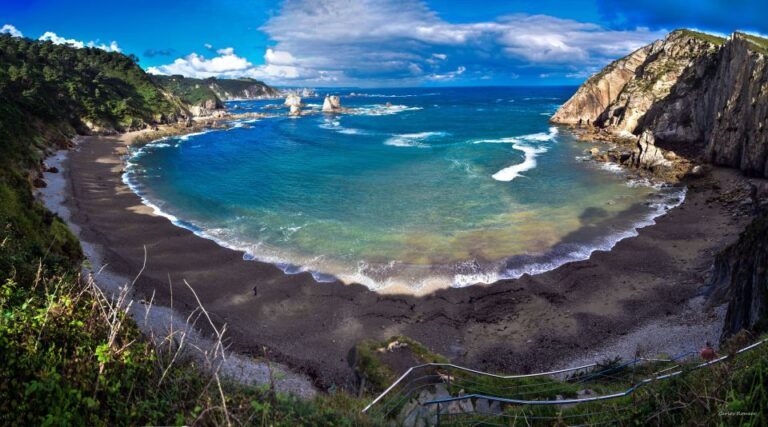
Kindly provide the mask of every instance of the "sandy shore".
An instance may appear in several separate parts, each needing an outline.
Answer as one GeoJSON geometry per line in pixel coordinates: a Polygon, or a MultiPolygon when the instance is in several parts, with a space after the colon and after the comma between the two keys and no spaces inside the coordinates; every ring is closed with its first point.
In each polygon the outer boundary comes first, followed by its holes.
{"type": "Polygon", "coordinates": [[[148,254],[147,268],[136,283],[138,294],[147,296],[155,292],[155,304],[168,305],[173,291],[174,308],[182,315],[197,305],[182,280],[188,280],[217,321],[227,323],[233,348],[246,354],[263,355],[263,346],[269,349],[270,358],[312,378],[319,387],[355,387],[355,377],[350,365],[350,352],[357,341],[368,338],[383,339],[398,334],[411,336],[458,363],[482,369],[523,372],[541,368],[562,367],[580,359],[618,355],[631,356],[639,349],[650,354],[700,348],[705,340],[717,341],[722,309],[709,308],[700,294],[715,252],[738,237],[748,218],[734,215],[716,196],[742,186],[744,180],[733,170],[716,169],[704,177],[691,180],[685,203],[657,220],[657,224],[640,230],[639,236],[621,241],[609,252],[595,252],[589,260],[571,263],[543,274],[498,282],[492,285],[440,290],[425,296],[377,294],[360,285],[315,282],[309,274],[286,275],[270,264],[242,260],[242,253],[221,247],[154,214],[121,180],[127,137],[84,137],[61,165],[66,172],[58,201],[83,240],[93,247],[107,274],[125,278],[134,277],[142,267],[145,246],[148,254]]]}

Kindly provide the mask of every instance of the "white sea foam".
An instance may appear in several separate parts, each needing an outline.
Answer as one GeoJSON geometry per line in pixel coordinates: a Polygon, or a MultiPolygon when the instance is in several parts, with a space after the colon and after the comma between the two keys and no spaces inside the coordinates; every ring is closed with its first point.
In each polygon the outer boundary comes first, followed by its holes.
{"type": "Polygon", "coordinates": [[[553,270],[565,264],[589,259],[594,251],[610,251],[616,244],[625,239],[639,235],[640,229],[656,224],[656,218],[664,215],[671,209],[676,207],[684,202],[688,189],[684,187],[676,191],[672,191],[665,197],[648,205],[653,209],[649,213],[626,230],[606,236],[591,244],[568,244],[554,250],[560,249],[561,253],[555,256],[540,255],[536,256],[530,256],[530,262],[517,267],[496,269],[478,266],[469,272],[457,274],[453,277],[452,287],[464,287],[479,283],[490,284],[502,279],[516,279],[526,274],[534,275],[553,270]]]}
{"type": "Polygon", "coordinates": [[[147,146],[149,146],[159,148],[164,148],[171,147],[172,145],[168,143],[162,142],[154,142],[156,143],[147,144],[147,146]]]}
{"type": "Polygon", "coordinates": [[[446,132],[420,132],[418,133],[412,133],[395,135],[385,141],[384,144],[387,145],[401,147],[416,147],[425,148],[430,146],[425,143],[425,141],[448,135],[446,132]]]}
{"type": "Polygon", "coordinates": [[[336,131],[339,133],[349,135],[366,134],[368,133],[359,129],[351,128],[343,128],[336,131]]]}
{"type": "Polygon", "coordinates": [[[379,116],[397,114],[406,111],[413,111],[422,110],[422,107],[415,107],[403,105],[370,105],[353,109],[350,113],[358,115],[379,116]]]}
{"type": "Polygon", "coordinates": [[[332,120],[326,119],[319,125],[317,126],[323,129],[330,130],[336,130],[340,128],[340,122],[337,120],[332,120]]]}
{"type": "Polygon", "coordinates": [[[175,138],[181,141],[187,141],[191,138],[197,136],[206,134],[212,131],[213,130],[207,130],[199,132],[183,135],[175,138]]]}
{"type": "Polygon", "coordinates": [[[345,96],[356,97],[360,97],[383,98],[407,98],[411,97],[432,96],[436,96],[441,94],[437,93],[413,94],[379,94],[357,93],[351,93],[345,96]]]}
{"type": "Polygon", "coordinates": [[[369,132],[363,130],[352,128],[346,128],[341,125],[339,120],[331,119],[326,118],[318,127],[323,129],[330,130],[343,134],[350,135],[356,135],[369,134],[369,132]]]}
{"type": "Polygon", "coordinates": [[[541,143],[555,140],[558,133],[558,129],[552,126],[547,133],[537,133],[515,137],[496,139],[489,139],[474,141],[474,143],[511,143],[513,148],[524,153],[524,158],[523,162],[503,169],[495,173],[491,178],[501,181],[508,182],[520,176],[524,172],[535,168],[537,164],[536,159],[537,156],[547,151],[547,148],[542,146],[534,146],[529,143],[533,142],[537,142],[541,143]]]}
{"type": "Polygon", "coordinates": [[[507,167],[499,171],[492,175],[492,178],[498,181],[508,182],[520,176],[524,172],[535,168],[537,164],[536,159],[536,155],[546,152],[546,148],[536,148],[521,144],[514,144],[512,147],[524,153],[524,160],[522,163],[507,167]]]}
{"type": "Polygon", "coordinates": [[[522,99],[528,101],[533,100],[557,100],[560,98],[554,97],[527,97],[525,98],[522,99]]]}
{"type": "Polygon", "coordinates": [[[624,174],[625,172],[624,168],[622,168],[619,164],[611,162],[600,162],[599,164],[601,169],[602,169],[606,171],[618,174],[624,174]]]}

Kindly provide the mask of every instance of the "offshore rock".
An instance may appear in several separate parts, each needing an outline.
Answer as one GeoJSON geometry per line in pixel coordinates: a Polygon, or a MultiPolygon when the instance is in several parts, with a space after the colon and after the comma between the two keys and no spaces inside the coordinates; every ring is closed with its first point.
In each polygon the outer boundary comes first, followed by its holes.
{"type": "Polygon", "coordinates": [[[322,112],[329,113],[340,112],[342,109],[339,96],[332,96],[326,95],[323,104],[322,108],[322,112]]]}
{"type": "Polygon", "coordinates": [[[289,107],[289,115],[293,116],[297,116],[301,114],[301,97],[295,94],[288,94],[285,100],[284,105],[289,107]]]}

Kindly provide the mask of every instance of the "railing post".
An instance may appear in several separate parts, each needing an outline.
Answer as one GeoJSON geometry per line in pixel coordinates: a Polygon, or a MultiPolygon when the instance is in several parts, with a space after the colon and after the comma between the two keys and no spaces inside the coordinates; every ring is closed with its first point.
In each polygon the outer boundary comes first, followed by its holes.
{"type": "Polygon", "coordinates": [[[439,402],[436,406],[436,426],[439,427],[440,425],[440,404],[439,402]]]}

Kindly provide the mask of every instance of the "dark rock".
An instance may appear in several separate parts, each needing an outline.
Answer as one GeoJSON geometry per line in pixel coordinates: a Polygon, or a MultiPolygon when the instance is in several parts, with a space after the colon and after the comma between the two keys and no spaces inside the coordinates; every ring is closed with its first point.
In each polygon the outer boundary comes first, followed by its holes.
{"type": "Polygon", "coordinates": [[[768,329],[768,268],[768,212],[763,212],[741,234],[738,241],[726,248],[717,255],[710,284],[713,290],[711,296],[713,303],[729,301],[721,339],[726,339],[744,329],[751,330],[758,333],[768,329]]]}

